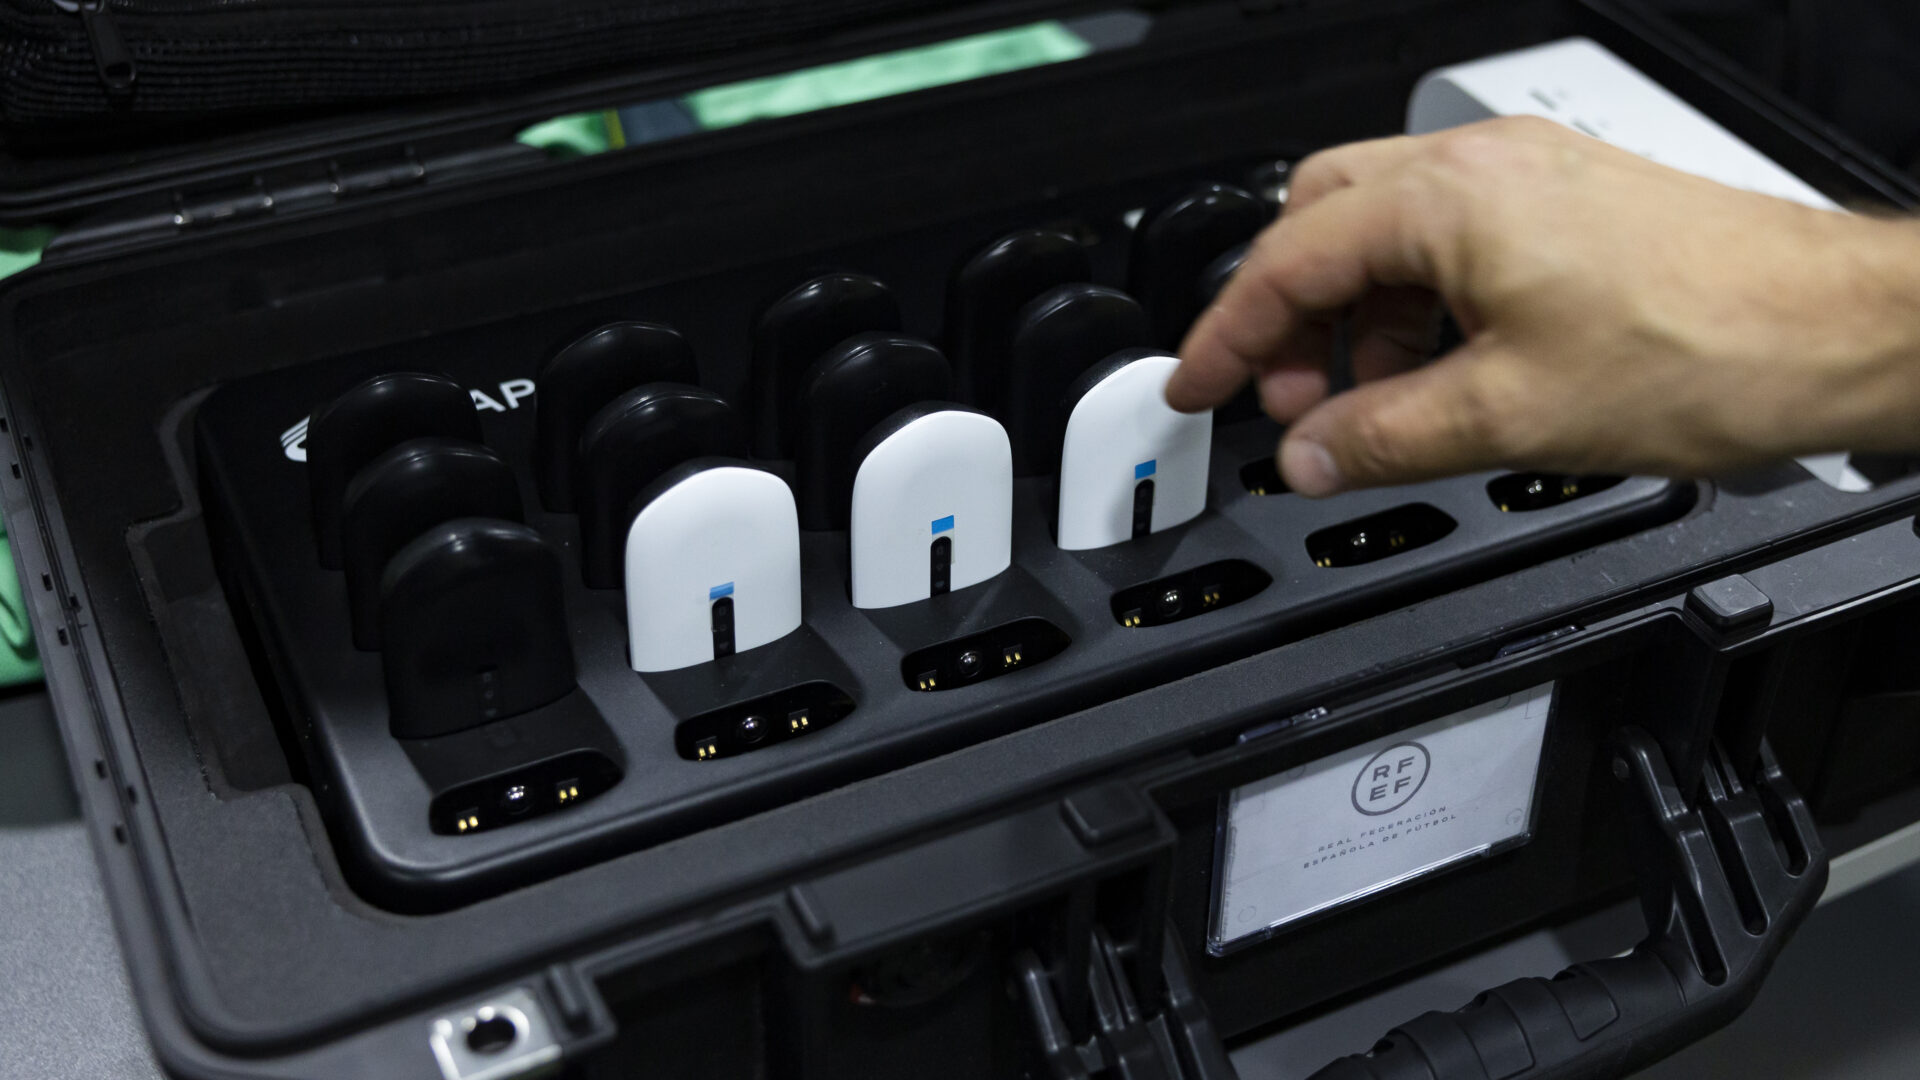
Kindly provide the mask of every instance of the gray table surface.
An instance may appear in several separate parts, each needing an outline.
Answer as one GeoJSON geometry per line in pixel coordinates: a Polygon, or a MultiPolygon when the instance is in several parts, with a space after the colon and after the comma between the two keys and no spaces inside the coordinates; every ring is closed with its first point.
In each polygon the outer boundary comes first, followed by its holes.
{"type": "Polygon", "coordinates": [[[131,997],[94,857],[76,807],[63,754],[44,694],[29,691],[0,698],[0,1075],[38,1080],[146,1080],[159,1077],[131,997]]]}
{"type": "MultiPolygon", "coordinates": [[[[61,749],[43,694],[31,692],[0,696],[0,1077],[40,1080],[152,1080],[159,1077],[130,994],[92,852],[76,810],[61,749]]],[[[1640,1080],[1908,1080],[1920,1074],[1920,919],[1920,870],[1908,870],[1818,910],[1783,957],[1753,1010],[1729,1028],[1642,1075],[1640,1080]]],[[[1641,933],[1636,911],[1622,907],[1550,932],[1534,933],[1235,1050],[1234,1061],[1245,1080],[1298,1080],[1339,1055],[1363,1051],[1390,1027],[1428,1009],[1457,1007],[1480,990],[1522,976],[1551,974],[1572,961],[1620,951],[1641,933]]]]}

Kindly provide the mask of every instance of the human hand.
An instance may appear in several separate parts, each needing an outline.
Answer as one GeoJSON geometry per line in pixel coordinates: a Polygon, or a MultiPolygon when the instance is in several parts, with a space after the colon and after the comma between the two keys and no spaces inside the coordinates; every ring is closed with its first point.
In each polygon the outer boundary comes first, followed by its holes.
{"type": "Polygon", "coordinates": [[[1256,241],[1245,264],[1191,331],[1166,392],[1172,406],[1189,412],[1216,407],[1252,378],[1265,411],[1290,426],[1277,455],[1290,488],[1309,496],[1491,468],[1697,476],[1821,450],[1920,450],[1920,226],[1803,207],[1679,173],[1545,120],[1510,117],[1430,135],[1361,143],[1315,155],[1297,169],[1285,214],[1256,241]],[[1327,371],[1336,320],[1348,314],[1355,390],[1329,398],[1327,371]],[[1443,302],[1466,334],[1464,346],[1428,364],[1443,302]]]}

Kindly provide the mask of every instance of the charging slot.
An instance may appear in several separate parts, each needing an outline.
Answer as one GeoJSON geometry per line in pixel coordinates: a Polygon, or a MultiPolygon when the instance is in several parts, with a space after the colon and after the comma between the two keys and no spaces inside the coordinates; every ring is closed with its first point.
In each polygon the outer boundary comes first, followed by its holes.
{"type": "Polygon", "coordinates": [[[676,750],[684,760],[704,761],[745,753],[813,733],[842,719],[856,708],[853,698],[831,682],[815,681],[705,713],[682,722],[675,731],[676,750]]]}
{"type": "Polygon", "coordinates": [[[1435,507],[1424,503],[1406,505],[1316,531],[1306,541],[1308,554],[1318,567],[1339,568],[1362,565],[1411,551],[1444,538],[1457,528],[1457,521],[1435,507]]]}
{"type": "Polygon", "coordinates": [[[1030,617],[997,626],[988,630],[916,650],[902,661],[901,672],[908,688],[921,692],[938,692],[983,682],[1025,667],[1030,667],[1061,654],[1071,642],[1070,636],[1045,619],[1030,617]]]}
{"type": "Polygon", "coordinates": [[[1536,511],[1561,505],[1609,489],[1624,481],[1624,476],[1579,476],[1545,473],[1513,473],[1494,478],[1487,484],[1487,492],[1493,503],[1503,512],[1516,513],[1536,511]]]}
{"type": "Polygon", "coordinates": [[[1228,607],[1258,594],[1272,582],[1271,576],[1253,564],[1242,560],[1224,560],[1122,590],[1112,597],[1111,606],[1115,618],[1123,627],[1136,628],[1164,625],[1228,607]]]}
{"type": "Polygon", "coordinates": [[[1254,496],[1274,496],[1286,494],[1290,491],[1279,471],[1276,461],[1271,455],[1244,464],[1238,473],[1244,489],[1254,496]]]}
{"type": "Polygon", "coordinates": [[[577,750],[455,787],[435,796],[428,811],[431,831],[445,835],[466,835],[530,819],[580,803],[611,788],[621,777],[620,769],[604,754],[594,750],[577,750]]]}

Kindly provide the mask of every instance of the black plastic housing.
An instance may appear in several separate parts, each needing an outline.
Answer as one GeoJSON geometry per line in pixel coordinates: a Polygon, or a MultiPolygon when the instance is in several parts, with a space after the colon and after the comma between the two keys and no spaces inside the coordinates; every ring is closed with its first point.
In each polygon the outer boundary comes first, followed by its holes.
{"type": "MultiPolygon", "coordinates": [[[[1235,481],[1242,462],[1273,447],[1279,430],[1263,420],[1222,428],[1216,437],[1210,510],[1189,525],[1104,550],[1063,552],[1051,538],[1053,486],[1044,478],[1016,482],[1014,567],[982,585],[898,608],[855,610],[847,595],[845,531],[805,531],[839,506],[823,476],[801,481],[803,628],[769,645],[688,669],[637,677],[629,668],[617,559],[623,517],[597,513],[585,498],[579,515],[532,514],[528,520],[559,554],[580,684],[612,726],[628,761],[660,763],[577,811],[478,836],[447,837],[429,832],[422,793],[411,810],[397,795],[413,785],[406,756],[382,736],[377,657],[354,649],[338,576],[320,567],[300,513],[301,466],[282,455],[260,453],[288,414],[375,361],[354,357],[234,382],[214,393],[196,413],[196,447],[209,512],[221,575],[231,595],[245,598],[284,679],[283,707],[313,734],[322,769],[345,797],[331,815],[354,838],[349,850],[379,854],[349,864],[368,897],[401,909],[439,908],[524,884],[532,871],[522,853],[538,848],[542,866],[568,865],[612,842],[636,846],[695,832],[753,809],[1041,720],[1067,704],[1112,698],[1466,581],[1678,517],[1695,501],[1693,485],[1642,478],[1555,510],[1506,515],[1487,499],[1485,474],[1321,501],[1248,495],[1235,481]],[[814,681],[841,686],[858,703],[852,718],[797,745],[687,768],[669,735],[687,719],[814,681]],[[1009,677],[928,700],[915,680],[936,664],[901,677],[903,658],[935,644],[1023,619],[1049,622],[1073,644],[1009,677]],[[1399,516],[1409,502],[1446,521],[1446,531],[1397,547],[1371,521],[1399,516]],[[1317,565],[1321,537],[1369,530],[1381,537],[1364,565],[1317,565]],[[1177,613],[1132,598],[1172,588],[1193,594],[1177,613]],[[389,792],[378,801],[347,793],[389,792]]],[[[883,395],[873,411],[891,411],[887,391],[921,397],[944,389],[946,369],[929,345],[863,334],[840,347],[854,374],[897,353],[909,366],[907,381],[871,372],[883,395]]],[[[664,463],[698,452],[690,429],[636,430],[633,453],[608,460],[609,507],[632,503],[622,493],[664,463]]],[[[699,423],[735,430],[710,392],[654,385],[630,393],[605,414],[645,422],[667,404],[701,408],[699,423]]],[[[487,439],[531,490],[532,408],[482,413],[487,439]]],[[[829,409],[801,425],[804,462],[828,463],[838,438],[848,480],[856,425],[829,409]]],[[[535,359],[474,347],[465,371],[475,387],[521,378],[535,359]]]]}

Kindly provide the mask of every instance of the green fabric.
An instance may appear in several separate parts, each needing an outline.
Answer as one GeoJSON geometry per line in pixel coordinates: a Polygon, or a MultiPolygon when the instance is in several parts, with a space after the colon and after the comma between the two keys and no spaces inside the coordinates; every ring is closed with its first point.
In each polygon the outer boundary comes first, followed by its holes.
{"type": "Polygon", "coordinates": [[[541,149],[559,159],[597,154],[620,145],[617,136],[618,121],[611,112],[593,112],[569,115],[553,119],[523,130],[515,137],[518,142],[541,149]]]}
{"type": "Polygon", "coordinates": [[[37,264],[42,250],[55,233],[50,227],[30,227],[26,228],[0,228],[0,280],[37,264]]]}
{"type": "MultiPolygon", "coordinates": [[[[11,547],[5,540],[5,522],[0,519],[0,686],[10,686],[40,680],[42,672],[20,583],[16,574],[11,547]]],[[[0,228],[0,280],[37,264],[42,250],[55,233],[50,227],[0,228]]]]}
{"type": "Polygon", "coordinates": [[[714,87],[690,94],[684,100],[704,128],[714,129],[856,103],[1082,57],[1092,51],[1091,45],[1058,22],[1049,21],[777,75],[714,87]]]}
{"type": "Polygon", "coordinates": [[[5,523],[0,519],[0,686],[9,686],[40,680],[42,674],[22,591],[15,569],[11,546],[5,542],[5,523]]]}
{"type": "MultiPolygon", "coordinates": [[[[678,99],[700,128],[710,130],[830,108],[1085,57],[1094,47],[1059,21],[1048,21],[776,75],[707,88],[678,99]]],[[[618,109],[566,115],[523,130],[516,139],[561,159],[589,155],[626,146],[618,109]]],[[[635,107],[667,104],[672,98],[635,107]]]]}

